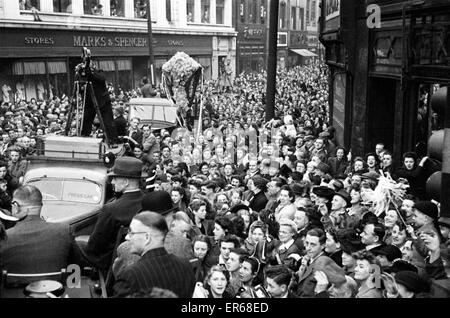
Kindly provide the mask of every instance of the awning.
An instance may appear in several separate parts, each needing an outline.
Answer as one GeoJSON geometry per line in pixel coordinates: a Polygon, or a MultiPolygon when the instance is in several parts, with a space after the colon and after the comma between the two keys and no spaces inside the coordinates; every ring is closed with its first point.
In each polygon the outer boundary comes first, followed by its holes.
{"type": "Polygon", "coordinates": [[[289,49],[293,52],[299,55],[306,57],[316,57],[318,56],[314,53],[306,49],[289,49]]]}

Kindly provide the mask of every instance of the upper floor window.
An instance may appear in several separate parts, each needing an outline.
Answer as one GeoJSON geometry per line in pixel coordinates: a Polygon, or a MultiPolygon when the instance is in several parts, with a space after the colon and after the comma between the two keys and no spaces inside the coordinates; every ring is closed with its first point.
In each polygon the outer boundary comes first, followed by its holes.
{"type": "Polygon", "coordinates": [[[250,23],[255,23],[255,19],[254,10],[255,6],[257,6],[257,2],[256,4],[255,1],[248,1],[248,18],[247,22],[250,23]]]}
{"type": "Polygon", "coordinates": [[[310,26],[310,7],[311,1],[309,0],[307,0],[306,9],[306,25],[307,27],[310,26]]]}
{"type": "Polygon", "coordinates": [[[53,0],[53,8],[54,12],[71,13],[72,13],[72,0],[53,0]]]}
{"type": "Polygon", "coordinates": [[[305,30],[304,22],[304,18],[305,14],[304,16],[305,11],[304,8],[299,8],[300,13],[299,14],[299,30],[305,30]]]}
{"type": "Polygon", "coordinates": [[[166,0],[166,17],[167,21],[171,22],[172,20],[172,13],[171,0],[166,0]]]}
{"type": "Polygon", "coordinates": [[[186,9],[187,15],[187,22],[194,22],[195,20],[195,0],[187,0],[186,4],[187,6],[187,11],[186,9]]]}
{"type": "Polygon", "coordinates": [[[245,0],[240,0],[240,5],[239,10],[242,24],[243,23],[245,23],[246,19],[246,5],[245,0]]]}
{"type": "Polygon", "coordinates": [[[291,12],[292,28],[294,30],[298,30],[298,24],[297,26],[298,20],[297,11],[297,7],[291,7],[291,12]]]}
{"type": "Polygon", "coordinates": [[[210,23],[210,0],[201,0],[201,16],[202,14],[201,22],[204,23],[210,23]]]}
{"type": "Polygon", "coordinates": [[[267,10],[265,0],[262,0],[260,8],[260,23],[262,24],[266,24],[267,14],[267,10]]]}
{"type": "Polygon", "coordinates": [[[123,17],[125,16],[124,9],[124,1],[126,0],[110,0],[110,15],[113,16],[123,17]]]}
{"type": "Polygon", "coordinates": [[[103,15],[103,7],[100,3],[100,0],[84,0],[83,2],[84,10],[84,14],[99,15],[103,15]]]}
{"type": "Polygon", "coordinates": [[[19,9],[22,10],[32,10],[33,8],[37,10],[40,10],[40,0],[19,0],[19,9]]]}
{"type": "Polygon", "coordinates": [[[225,24],[225,0],[216,0],[216,23],[219,24],[225,24]]]}
{"type": "Polygon", "coordinates": [[[287,9],[286,2],[280,2],[279,15],[279,28],[281,29],[285,29],[286,27],[287,9]]]}
{"type": "Polygon", "coordinates": [[[311,9],[311,26],[315,27],[316,25],[316,0],[312,0],[311,9]]]}
{"type": "Polygon", "coordinates": [[[136,18],[148,19],[147,18],[147,6],[148,0],[134,0],[135,19],[136,18]]]}

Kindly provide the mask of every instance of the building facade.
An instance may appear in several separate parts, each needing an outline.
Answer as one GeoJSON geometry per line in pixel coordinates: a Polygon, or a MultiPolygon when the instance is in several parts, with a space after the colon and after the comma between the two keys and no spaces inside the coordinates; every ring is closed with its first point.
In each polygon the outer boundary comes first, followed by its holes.
{"type": "Polygon", "coordinates": [[[235,0],[234,3],[234,22],[235,28],[238,33],[237,40],[237,69],[239,73],[245,71],[260,71],[266,68],[267,51],[268,13],[268,0],[235,0]]]}
{"type": "Polygon", "coordinates": [[[319,2],[315,0],[280,0],[278,18],[278,41],[277,60],[280,67],[289,67],[308,64],[310,59],[318,57],[319,47],[321,46],[318,40],[318,23],[320,15],[319,2]]]}
{"type": "Polygon", "coordinates": [[[435,0],[420,2],[383,0],[356,1],[342,1],[322,0],[322,7],[324,18],[321,24],[321,40],[326,47],[326,62],[331,67],[330,94],[330,101],[332,124],[336,127],[338,138],[341,144],[352,150],[353,155],[358,156],[373,150],[377,142],[384,142],[387,149],[393,150],[395,160],[399,162],[404,152],[414,150],[422,155],[431,133],[442,128],[444,122],[430,107],[431,98],[437,88],[450,82],[450,5],[449,1],[435,0]],[[376,5],[380,14],[379,26],[373,18],[378,15],[367,11],[368,5],[376,5]]]}
{"type": "MultiPolygon", "coordinates": [[[[81,60],[81,47],[87,47],[91,50],[93,63],[105,72],[108,81],[125,90],[138,86],[143,76],[147,76],[148,68],[149,44],[146,0],[31,0],[32,5],[38,9],[41,21],[35,21],[32,11],[20,4],[19,0],[0,0],[0,40],[3,44],[0,53],[0,85],[10,87],[9,95],[24,94],[27,101],[32,98],[43,99],[56,95],[71,94],[75,67],[81,60]]],[[[153,34],[153,50],[155,58],[156,80],[160,83],[162,65],[178,51],[183,51],[198,61],[204,68],[205,79],[218,79],[220,64],[225,58],[229,58],[234,66],[236,59],[236,33],[232,24],[232,0],[167,0],[165,1],[150,1],[150,6],[153,34]]]]}

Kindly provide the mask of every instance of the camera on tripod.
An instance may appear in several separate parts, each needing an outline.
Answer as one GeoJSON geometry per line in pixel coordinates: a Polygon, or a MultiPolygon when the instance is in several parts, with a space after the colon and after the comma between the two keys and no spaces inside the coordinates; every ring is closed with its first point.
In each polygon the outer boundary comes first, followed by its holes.
{"type": "Polygon", "coordinates": [[[78,75],[81,79],[82,80],[86,78],[91,72],[91,52],[88,48],[84,47],[82,49],[82,53],[81,57],[82,59],[82,63],[78,64],[75,69],[76,75],[78,75]]]}

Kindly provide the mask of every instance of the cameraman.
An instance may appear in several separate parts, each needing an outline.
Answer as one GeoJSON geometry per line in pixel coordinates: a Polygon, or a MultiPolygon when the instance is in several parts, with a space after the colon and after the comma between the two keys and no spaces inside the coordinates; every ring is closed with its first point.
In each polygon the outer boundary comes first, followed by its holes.
{"type": "MultiPolygon", "coordinates": [[[[109,144],[113,145],[117,143],[117,134],[113,119],[112,105],[108,89],[107,88],[105,78],[101,71],[97,71],[93,65],[89,65],[86,60],[84,63],[79,64],[76,68],[76,74],[75,81],[88,81],[92,83],[94,93],[105,127],[105,131],[106,135],[109,139],[109,144]]],[[[91,96],[87,96],[85,104],[83,122],[81,135],[87,137],[91,135],[93,121],[96,115],[96,111],[94,107],[93,99],[91,96]]]]}

